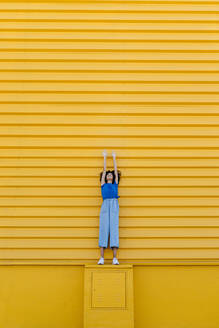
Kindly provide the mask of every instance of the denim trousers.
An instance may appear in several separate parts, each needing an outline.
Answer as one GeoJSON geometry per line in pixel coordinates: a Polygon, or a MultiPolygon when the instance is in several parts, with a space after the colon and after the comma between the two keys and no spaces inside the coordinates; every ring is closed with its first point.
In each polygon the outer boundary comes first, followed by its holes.
{"type": "Polygon", "coordinates": [[[119,248],[119,205],[118,198],[107,198],[103,200],[101,207],[99,219],[99,247],[102,247],[107,248],[108,246],[108,240],[110,237],[110,248],[116,247],[119,248]]]}

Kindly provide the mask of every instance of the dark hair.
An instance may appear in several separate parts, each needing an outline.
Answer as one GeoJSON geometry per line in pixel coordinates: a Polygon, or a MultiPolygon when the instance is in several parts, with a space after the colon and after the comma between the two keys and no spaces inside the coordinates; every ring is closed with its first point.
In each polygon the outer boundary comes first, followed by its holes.
{"type": "MultiPolygon", "coordinates": [[[[107,183],[107,179],[106,178],[108,173],[112,173],[113,177],[113,179],[112,183],[114,183],[115,179],[115,171],[113,170],[107,170],[106,172],[105,179],[105,183],[107,183]]],[[[121,175],[121,171],[119,170],[117,170],[118,176],[118,185],[120,180],[121,175]]],[[[102,180],[103,170],[100,174],[100,181],[102,180]]]]}

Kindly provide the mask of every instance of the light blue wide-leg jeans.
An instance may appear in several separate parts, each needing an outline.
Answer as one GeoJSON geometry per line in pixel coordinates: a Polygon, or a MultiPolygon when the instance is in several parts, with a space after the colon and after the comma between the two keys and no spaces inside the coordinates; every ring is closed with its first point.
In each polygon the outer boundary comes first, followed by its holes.
{"type": "Polygon", "coordinates": [[[116,247],[119,248],[119,205],[118,198],[108,198],[103,200],[100,211],[99,222],[99,247],[102,247],[107,248],[108,246],[108,239],[110,235],[110,248],[116,247]]]}

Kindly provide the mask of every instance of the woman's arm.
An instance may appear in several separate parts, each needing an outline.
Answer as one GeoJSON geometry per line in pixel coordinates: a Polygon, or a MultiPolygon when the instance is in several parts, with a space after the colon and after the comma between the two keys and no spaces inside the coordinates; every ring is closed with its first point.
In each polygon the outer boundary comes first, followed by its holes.
{"type": "Polygon", "coordinates": [[[112,153],[114,165],[115,179],[115,181],[118,185],[118,174],[117,170],[116,157],[116,153],[113,151],[112,153]]]}
{"type": "Polygon", "coordinates": [[[107,154],[106,150],[103,151],[104,161],[104,167],[102,176],[101,181],[101,186],[105,183],[106,169],[106,162],[107,154]]]}

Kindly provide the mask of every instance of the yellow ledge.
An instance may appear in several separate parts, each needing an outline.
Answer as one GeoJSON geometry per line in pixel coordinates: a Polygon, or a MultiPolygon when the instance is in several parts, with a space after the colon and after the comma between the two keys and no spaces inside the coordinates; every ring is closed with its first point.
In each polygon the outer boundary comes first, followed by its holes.
{"type": "Polygon", "coordinates": [[[91,264],[85,264],[85,267],[88,268],[118,268],[116,269],[121,268],[131,268],[134,266],[130,264],[121,264],[117,265],[109,264],[100,265],[96,264],[97,265],[91,264]]]}
{"type": "Polygon", "coordinates": [[[0,260],[0,266],[15,265],[52,265],[69,266],[67,265],[74,266],[89,266],[89,265],[101,267],[101,266],[106,267],[106,266],[111,267],[131,266],[135,267],[140,266],[154,266],[161,265],[165,266],[178,265],[214,265],[219,265],[219,260],[159,260],[143,261],[128,263],[127,264],[123,262],[121,264],[117,265],[108,264],[108,263],[101,265],[94,263],[94,261],[88,262],[89,261],[61,260],[51,260],[47,259],[43,260],[23,259],[24,260],[3,259],[5,260],[0,260]]]}

